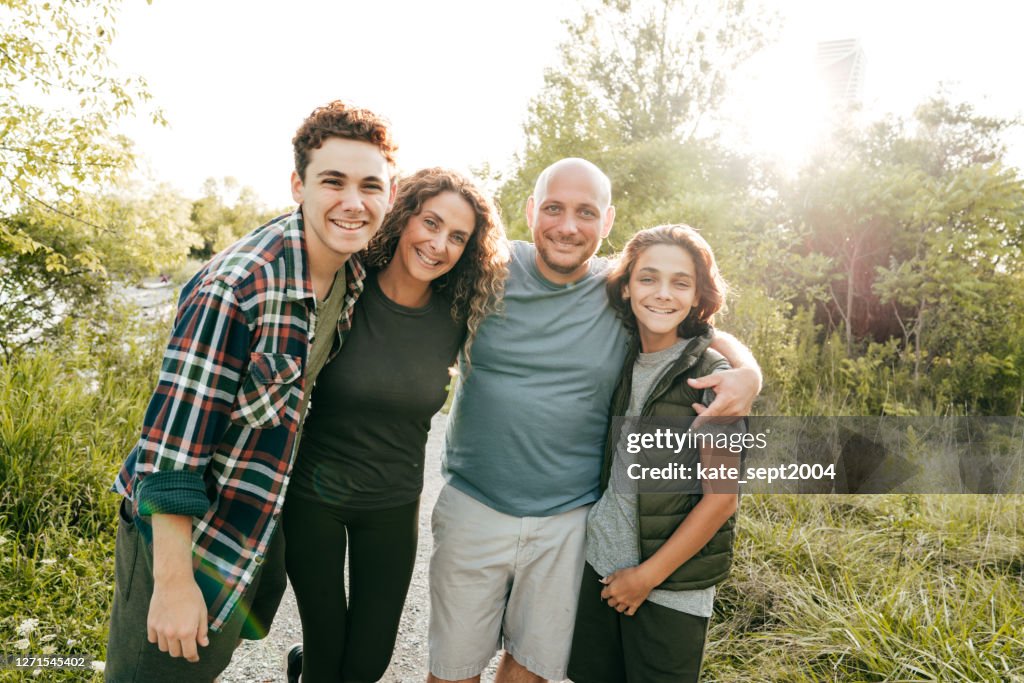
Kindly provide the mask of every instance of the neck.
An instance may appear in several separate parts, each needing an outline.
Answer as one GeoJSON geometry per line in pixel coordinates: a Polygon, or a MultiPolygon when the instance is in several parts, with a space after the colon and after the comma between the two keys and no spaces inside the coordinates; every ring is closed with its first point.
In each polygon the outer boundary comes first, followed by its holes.
{"type": "Polygon", "coordinates": [[[332,254],[324,254],[321,249],[307,249],[307,261],[315,296],[321,300],[325,299],[329,293],[337,272],[344,267],[350,255],[336,256],[332,254]]]}
{"type": "Polygon", "coordinates": [[[429,302],[431,295],[429,283],[414,279],[395,265],[395,261],[393,258],[384,269],[378,274],[378,284],[381,290],[388,299],[400,305],[412,308],[416,308],[424,306],[429,302]]]}
{"type": "Polygon", "coordinates": [[[680,338],[675,331],[660,334],[654,333],[645,329],[641,326],[639,330],[639,334],[641,345],[641,349],[643,353],[652,353],[664,350],[670,347],[677,342],[680,338]]]}

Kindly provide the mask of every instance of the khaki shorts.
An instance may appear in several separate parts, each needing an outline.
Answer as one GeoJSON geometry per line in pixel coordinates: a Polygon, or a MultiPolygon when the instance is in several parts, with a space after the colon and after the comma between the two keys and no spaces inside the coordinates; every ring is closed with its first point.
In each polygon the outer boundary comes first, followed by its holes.
{"type": "Polygon", "coordinates": [[[500,513],[448,484],[441,491],[432,515],[434,545],[430,568],[430,590],[429,669],[434,676],[449,681],[474,677],[483,671],[497,650],[503,648],[531,673],[553,680],[565,679],[585,553],[585,527],[589,505],[549,517],[516,517],[500,513]]]}

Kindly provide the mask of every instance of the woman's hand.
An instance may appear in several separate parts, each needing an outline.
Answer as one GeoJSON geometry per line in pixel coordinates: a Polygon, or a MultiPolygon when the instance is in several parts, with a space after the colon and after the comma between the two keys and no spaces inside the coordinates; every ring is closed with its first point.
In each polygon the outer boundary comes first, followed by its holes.
{"type": "Polygon", "coordinates": [[[601,593],[602,600],[607,601],[608,605],[619,612],[628,616],[633,616],[638,608],[645,600],[656,584],[651,578],[642,564],[617,571],[600,580],[605,586],[601,593]]]}

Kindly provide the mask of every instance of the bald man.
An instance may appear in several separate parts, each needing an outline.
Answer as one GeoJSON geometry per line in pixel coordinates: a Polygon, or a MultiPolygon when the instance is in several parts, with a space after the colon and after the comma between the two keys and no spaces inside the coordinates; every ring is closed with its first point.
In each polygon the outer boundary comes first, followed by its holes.
{"type": "MultiPolygon", "coordinates": [[[[500,683],[535,682],[565,678],[584,557],[584,540],[587,511],[599,496],[599,478],[611,398],[626,354],[628,335],[608,303],[604,287],[609,261],[594,256],[615,222],[610,180],[597,166],[583,159],[568,158],[543,170],[525,207],[534,243],[514,242],[503,312],[482,322],[473,347],[472,368],[462,367],[461,382],[449,417],[443,470],[446,480],[433,512],[434,549],[430,569],[430,681],[477,681],[497,649],[505,649],[496,680],[500,683]]],[[[760,373],[748,351],[726,335],[713,344],[737,369],[705,378],[699,386],[715,388],[718,397],[707,412],[746,415],[760,385],[760,373]]]]}

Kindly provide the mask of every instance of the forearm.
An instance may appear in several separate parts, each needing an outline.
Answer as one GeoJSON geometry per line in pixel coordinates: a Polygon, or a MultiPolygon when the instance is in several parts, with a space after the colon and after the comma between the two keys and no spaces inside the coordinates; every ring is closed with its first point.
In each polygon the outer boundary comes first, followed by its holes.
{"type": "Polygon", "coordinates": [[[640,565],[648,575],[651,586],[658,586],[664,581],[679,567],[699,552],[710,540],[735,511],[737,507],[737,495],[732,493],[712,493],[703,495],[701,500],[690,512],[665,543],[649,558],[640,565]]]}
{"type": "Polygon", "coordinates": [[[758,363],[749,349],[734,336],[726,332],[716,329],[710,347],[724,356],[733,369],[743,369],[753,373],[757,381],[757,394],[762,389],[763,375],[758,363]]]}
{"type": "Polygon", "coordinates": [[[153,575],[155,584],[168,585],[188,581],[194,583],[192,559],[192,518],[184,515],[154,514],[151,518],[153,533],[153,575]]]}

